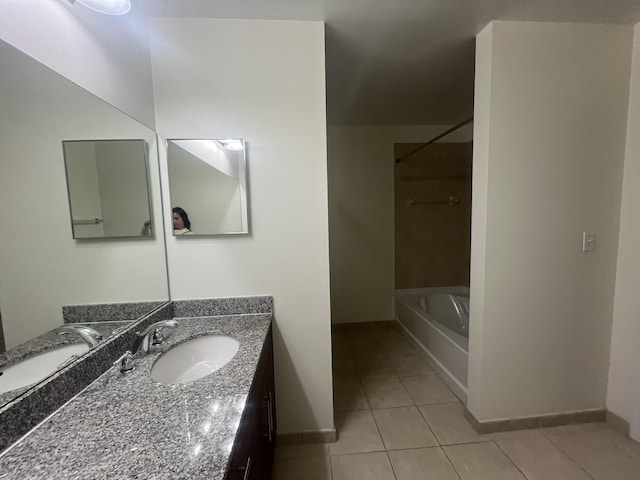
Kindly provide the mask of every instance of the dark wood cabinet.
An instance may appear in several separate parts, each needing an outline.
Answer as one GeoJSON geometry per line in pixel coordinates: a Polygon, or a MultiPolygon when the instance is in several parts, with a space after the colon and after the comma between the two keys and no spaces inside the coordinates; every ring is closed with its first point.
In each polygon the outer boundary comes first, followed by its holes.
{"type": "Polygon", "coordinates": [[[276,425],[272,333],[270,327],[264,343],[261,355],[245,406],[232,451],[230,464],[226,480],[270,480],[275,447],[276,425]]]}

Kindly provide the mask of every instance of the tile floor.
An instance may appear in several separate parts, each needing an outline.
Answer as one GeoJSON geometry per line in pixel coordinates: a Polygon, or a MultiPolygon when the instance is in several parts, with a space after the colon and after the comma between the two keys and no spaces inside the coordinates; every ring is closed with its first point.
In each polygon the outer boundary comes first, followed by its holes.
{"type": "Polygon", "coordinates": [[[385,323],[381,326],[367,326],[333,333],[335,419],[338,438],[337,443],[327,444],[277,446],[273,473],[273,480],[572,480],[640,480],[640,445],[610,428],[607,424],[600,423],[478,435],[463,417],[463,406],[441,380],[417,354],[398,328],[385,323]]]}

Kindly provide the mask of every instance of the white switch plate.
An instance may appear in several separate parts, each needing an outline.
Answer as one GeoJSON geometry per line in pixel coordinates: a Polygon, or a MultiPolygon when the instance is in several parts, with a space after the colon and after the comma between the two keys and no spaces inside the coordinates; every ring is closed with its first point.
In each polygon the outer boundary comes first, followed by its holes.
{"type": "Polygon", "coordinates": [[[594,233],[592,232],[583,232],[583,236],[582,249],[583,252],[590,252],[595,250],[596,242],[596,238],[594,233]]]}

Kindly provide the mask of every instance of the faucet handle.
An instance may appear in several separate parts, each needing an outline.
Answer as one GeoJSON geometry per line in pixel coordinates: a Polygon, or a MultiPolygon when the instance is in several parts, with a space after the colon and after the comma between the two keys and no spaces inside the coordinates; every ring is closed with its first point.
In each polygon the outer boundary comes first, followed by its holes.
{"type": "Polygon", "coordinates": [[[120,358],[113,363],[113,365],[120,365],[120,373],[127,373],[134,369],[134,357],[131,351],[126,351],[120,358]]]}
{"type": "Polygon", "coordinates": [[[141,332],[136,332],[137,337],[132,348],[133,355],[136,355],[141,350],[146,354],[149,350],[150,345],[157,345],[161,344],[163,340],[162,336],[157,332],[164,327],[175,327],[179,324],[174,320],[161,320],[147,327],[141,332]]]}
{"type": "Polygon", "coordinates": [[[153,331],[151,336],[151,340],[150,345],[155,346],[162,345],[166,339],[165,335],[162,330],[166,327],[170,327],[172,328],[177,326],[177,322],[174,320],[166,320],[168,321],[160,322],[157,326],[153,331]]]}
{"type": "Polygon", "coordinates": [[[158,328],[153,332],[151,341],[151,345],[153,346],[157,346],[163,344],[165,341],[165,337],[161,330],[161,328],[158,328]]]}

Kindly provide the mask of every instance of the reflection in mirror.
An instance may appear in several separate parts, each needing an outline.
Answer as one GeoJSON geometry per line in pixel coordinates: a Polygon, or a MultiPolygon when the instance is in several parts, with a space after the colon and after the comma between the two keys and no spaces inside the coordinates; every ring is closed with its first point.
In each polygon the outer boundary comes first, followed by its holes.
{"type": "Polygon", "coordinates": [[[42,380],[74,361],[109,337],[118,333],[131,324],[131,321],[120,321],[77,324],[65,324],[26,342],[0,355],[0,405],[4,404],[25,392],[42,380]]]}
{"type": "MultiPolygon", "coordinates": [[[[82,242],[74,241],[69,234],[69,203],[62,145],[63,140],[74,139],[85,140],[106,139],[134,140],[137,149],[148,146],[149,160],[147,164],[151,205],[161,205],[156,133],[7,43],[0,41],[0,204],[0,223],[3,233],[0,249],[0,329],[7,351],[0,354],[0,372],[40,352],[62,349],[71,356],[78,354],[59,345],[72,344],[90,347],[80,334],[58,334],[62,324],[86,324],[101,334],[104,343],[112,333],[157,305],[169,299],[164,250],[164,236],[160,230],[142,241],[129,238],[82,242]]],[[[135,235],[139,235],[145,221],[149,219],[149,228],[162,225],[160,208],[149,210],[146,186],[139,186],[146,203],[146,213],[137,218],[135,235]]],[[[0,396],[0,409],[11,399],[31,391],[23,386],[0,396]]],[[[129,180],[127,174],[114,188],[117,194],[129,180]]],[[[55,368],[67,361],[56,357],[49,361],[55,368]]],[[[93,348],[79,360],[91,354],[93,348]]]]}
{"type": "Polygon", "coordinates": [[[151,219],[147,176],[146,143],[142,140],[79,140],[77,141],[62,141],[63,145],[73,238],[135,237],[146,233],[142,226],[151,219]]]}
{"type": "Polygon", "coordinates": [[[169,139],[167,143],[167,154],[171,203],[173,207],[173,219],[174,235],[201,235],[244,234],[248,233],[247,183],[246,167],[246,142],[242,139],[228,139],[224,140],[206,139],[169,139]]]}

